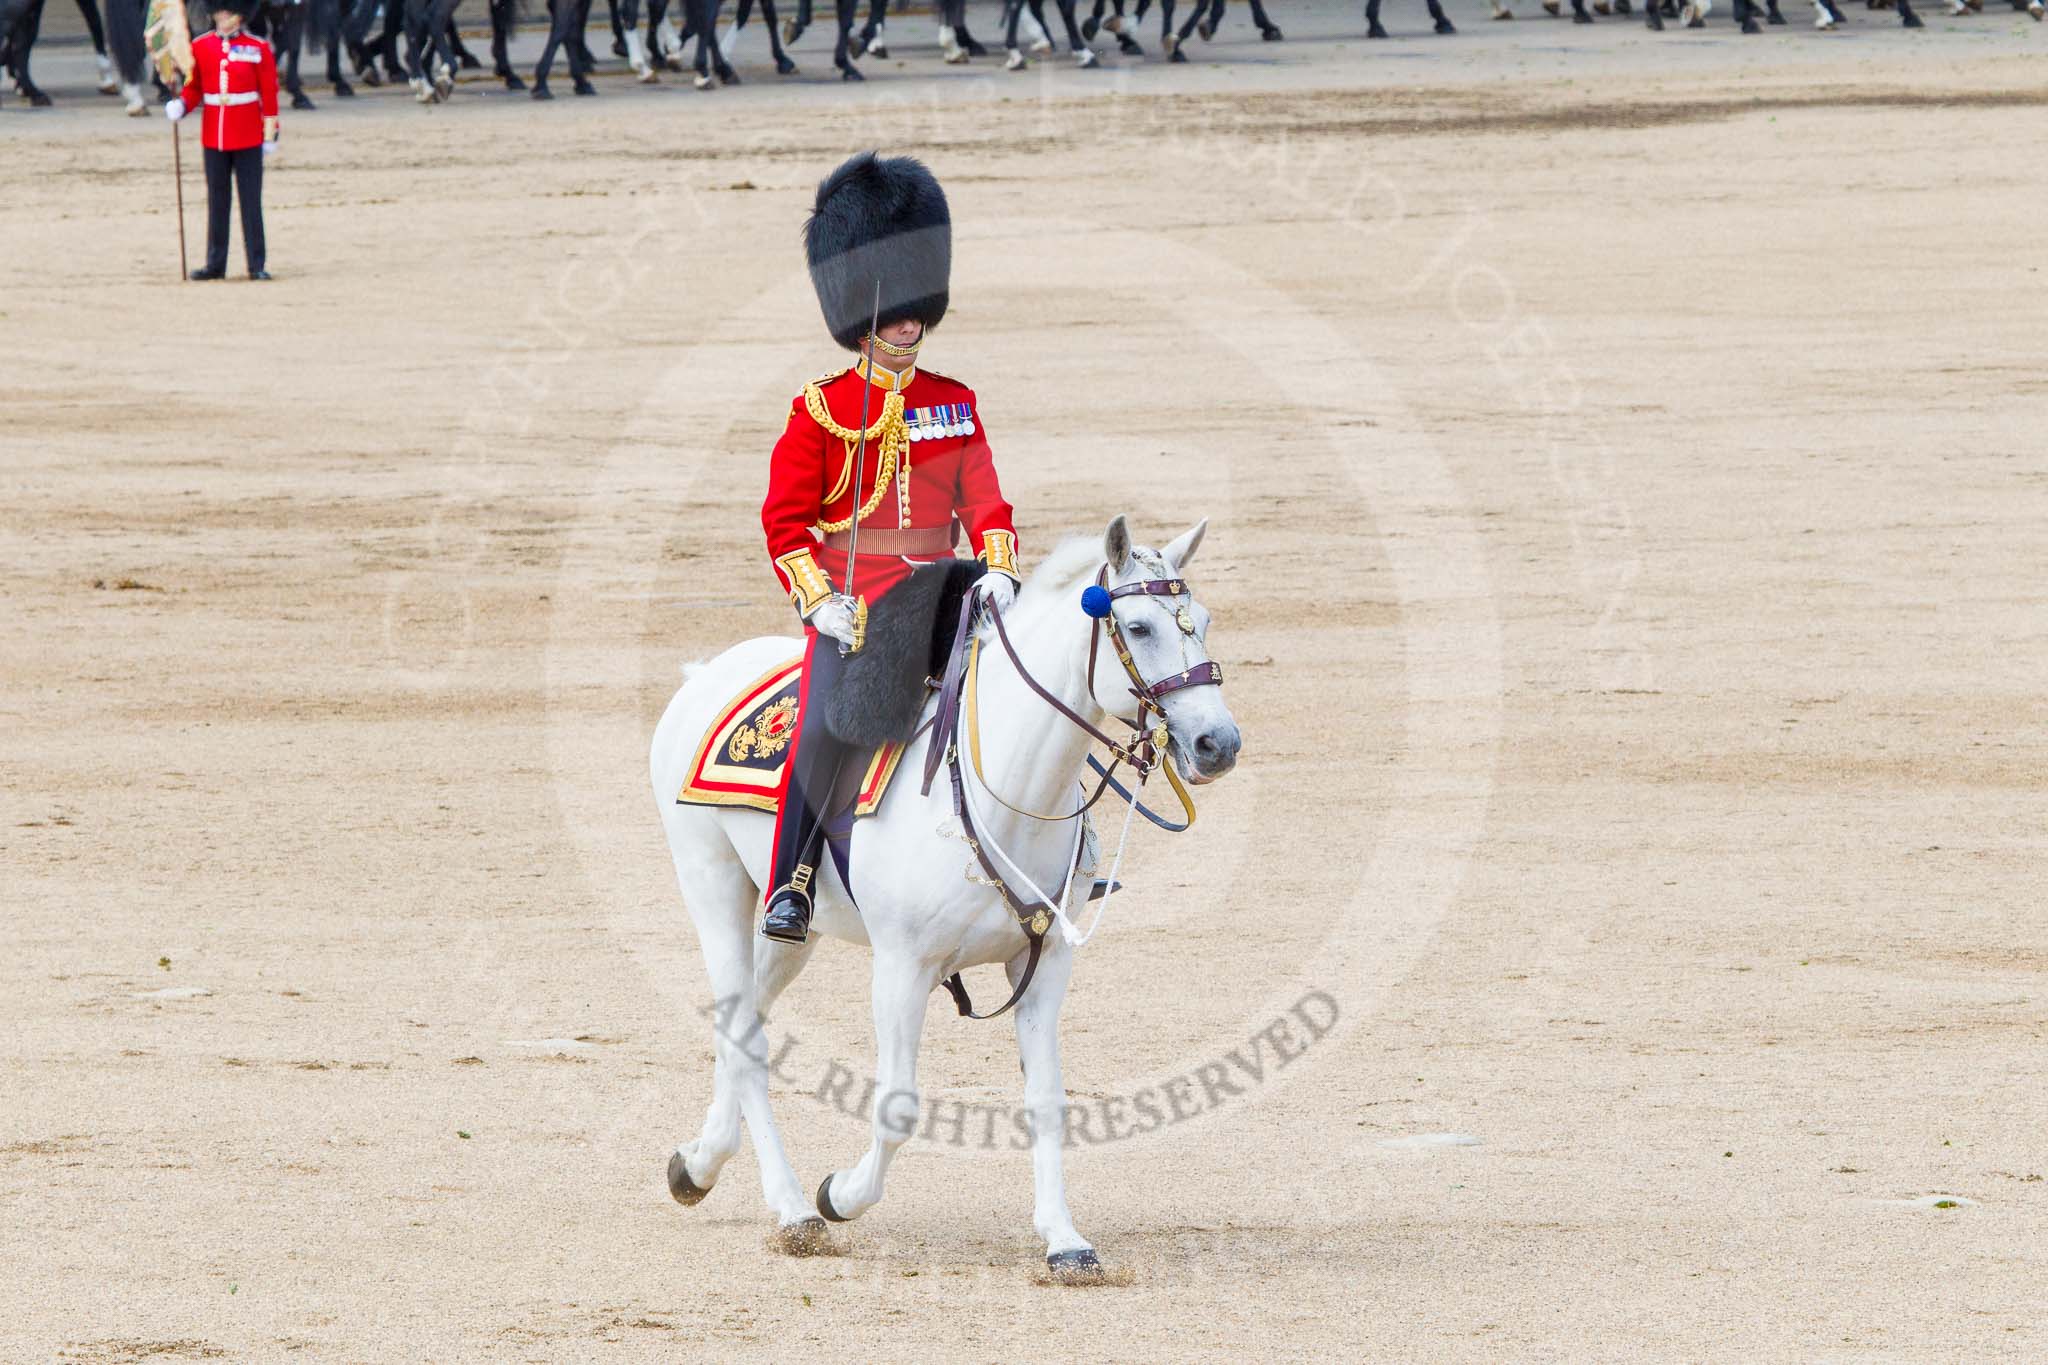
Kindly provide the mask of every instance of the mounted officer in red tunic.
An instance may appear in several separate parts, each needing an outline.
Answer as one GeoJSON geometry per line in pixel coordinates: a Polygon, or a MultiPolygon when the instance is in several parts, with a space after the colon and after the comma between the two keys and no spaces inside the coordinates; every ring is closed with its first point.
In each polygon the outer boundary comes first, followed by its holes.
{"type": "Polygon", "coordinates": [[[761,933],[782,942],[804,942],[812,913],[811,889],[829,803],[844,759],[864,740],[871,712],[902,709],[902,696],[868,695],[866,673],[920,682],[929,626],[964,568],[977,598],[1007,609],[1019,584],[1012,509],[1001,494],[974,391],[917,365],[918,350],[947,311],[951,222],[942,188],[920,161],[866,153],[848,160],[822,182],[804,233],[810,270],[830,334],[858,358],[851,367],[805,386],[774,449],[762,518],[769,555],[806,628],[804,682],[795,744],[787,765],[761,933]],[[963,534],[977,561],[956,561],[955,548],[963,534]],[[909,673],[878,656],[893,648],[904,656],[909,673]]]}

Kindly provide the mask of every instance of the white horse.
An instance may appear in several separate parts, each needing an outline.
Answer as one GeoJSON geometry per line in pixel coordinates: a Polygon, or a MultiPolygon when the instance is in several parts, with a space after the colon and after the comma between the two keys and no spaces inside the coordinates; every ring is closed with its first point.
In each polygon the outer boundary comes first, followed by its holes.
{"type": "MultiPolygon", "coordinates": [[[[739,1144],[742,1118],[752,1135],[764,1191],[783,1249],[799,1254],[824,1248],[825,1222],[855,1219],[880,1201],[889,1162],[919,1121],[916,1063],[928,998],[949,974],[975,965],[1005,963],[1013,988],[1025,971],[1027,935],[961,834],[945,777],[924,796],[919,778],[928,737],[914,741],[878,811],[855,826],[851,846],[852,899],[828,859],[815,880],[814,938],[801,946],[771,942],[755,932],[762,885],[770,863],[774,818],[752,809],[676,803],[700,740],[720,710],[746,683],[801,652],[797,639],[760,637],[690,669],[656,729],[651,751],[651,783],[718,1006],[713,1096],[699,1137],[677,1147],[669,1163],[670,1191],[686,1206],[702,1200],[739,1144]],[[813,1203],[792,1167],[770,1113],[765,1016],[805,964],[819,934],[871,946],[876,1083],[871,1145],[859,1163],[826,1176],[813,1203]]],[[[1204,521],[1159,551],[1135,546],[1120,515],[1101,542],[1070,540],[1046,558],[1003,621],[1025,672],[1093,726],[1115,716],[1134,726],[1148,724],[1111,639],[1103,639],[1091,684],[1091,645],[1102,626],[1082,611],[1082,592],[1103,574],[1108,587],[1132,586],[1109,605],[1137,676],[1160,689],[1169,760],[1188,783],[1212,782],[1234,766],[1241,738],[1217,685],[1171,686],[1206,667],[1208,614],[1181,578],[1203,538],[1204,521]]],[[[1055,901],[1067,896],[1070,875],[1085,899],[1095,868],[1076,864],[1077,819],[1044,821],[1012,814],[1000,802],[1054,816],[1076,807],[1090,738],[1034,692],[984,622],[976,688],[981,774],[962,761],[971,820],[984,848],[999,847],[1006,879],[1021,891],[1027,879],[1055,901]]],[[[1032,1141],[1036,1227],[1057,1278],[1099,1277],[1101,1262],[1068,1213],[1062,1166],[1066,1099],[1056,1027],[1074,956],[1063,918],[1046,937],[1042,959],[1014,1011],[1032,1141]]],[[[963,714],[958,750],[965,761],[973,737],[963,714]]]]}

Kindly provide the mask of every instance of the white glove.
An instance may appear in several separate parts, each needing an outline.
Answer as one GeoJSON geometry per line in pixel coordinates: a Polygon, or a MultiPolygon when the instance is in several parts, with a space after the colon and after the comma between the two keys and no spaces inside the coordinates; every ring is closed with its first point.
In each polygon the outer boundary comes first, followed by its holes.
{"type": "Polygon", "coordinates": [[[187,113],[187,108],[182,99],[174,97],[163,106],[168,119],[174,122],[182,118],[187,113]]]}
{"type": "Polygon", "coordinates": [[[974,592],[979,603],[985,606],[992,606],[998,614],[1007,614],[1015,602],[1016,588],[1014,580],[1003,572],[992,570],[983,574],[974,584],[974,592]]]}
{"type": "Polygon", "coordinates": [[[805,620],[819,633],[851,647],[855,641],[856,605],[855,599],[843,594],[833,594],[818,605],[805,620]]]}

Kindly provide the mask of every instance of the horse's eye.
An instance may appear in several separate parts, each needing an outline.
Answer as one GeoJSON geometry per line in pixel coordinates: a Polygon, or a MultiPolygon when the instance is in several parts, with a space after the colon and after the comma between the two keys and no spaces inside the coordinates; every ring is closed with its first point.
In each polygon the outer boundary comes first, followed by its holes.
{"type": "Polygon", "coordinates": [[[1133,622],[1126,627],[1126,632],[1135,638],[1145,638],[1151,634],[1150,626],[1142,622],[1133,622]]]}

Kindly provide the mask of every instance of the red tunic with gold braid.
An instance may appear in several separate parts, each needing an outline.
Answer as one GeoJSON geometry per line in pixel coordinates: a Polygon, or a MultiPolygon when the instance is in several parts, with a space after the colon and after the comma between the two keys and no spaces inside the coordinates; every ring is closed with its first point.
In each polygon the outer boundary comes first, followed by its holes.
{"type": "Polygon", "coordinates": [[[918,564],[947,557],[944,549],[924,548],[906,554],[879,544],[903,532],[923,532],[941,544],[957,522],[975,555],[990,568],[1017,577],[1013,507],[1002,497],[974,392],[954,380],[914,366],[898,376],[876,366],[869,395],[865,470],[858,489],[853,486],[865,380],[865,362],[810,384],[793,400],[787,427],[772,452],[768,493],[761,512],[767,547],[785,591],[804,615],[845,583],[846,552],[839,545],[858,514],[862,537],[854,592],[871,604],[905,579],[918,564]]]}

